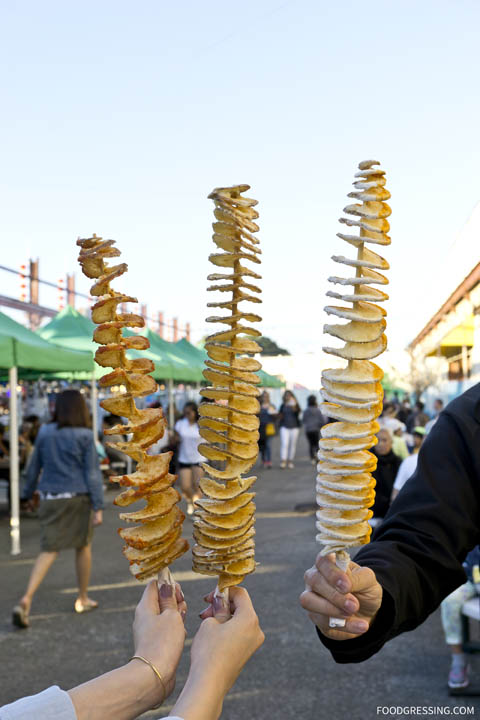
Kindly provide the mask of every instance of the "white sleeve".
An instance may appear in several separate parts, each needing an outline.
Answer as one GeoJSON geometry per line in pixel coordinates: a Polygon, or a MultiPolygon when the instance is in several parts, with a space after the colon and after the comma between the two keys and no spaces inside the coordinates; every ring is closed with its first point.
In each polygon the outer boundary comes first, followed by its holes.
{"type": "Polygon", "coordinates": [[[401,490],[404,485],[409,478],[410,474],[408,467],[409,463],[407,462],[410,458],[405,458],[402,462],[397,473],[393,488],[398,491],[401,490]]]}
{"type": "Polygon", "coordinates": [[[53,686],[38,694],[22,698],[11,704],[6,705],[0,708],[0,720],[30,720],[34,717],[37,720],[77,720],[75,709],[68,693],[62,690],[57,686],[53,686]]]}

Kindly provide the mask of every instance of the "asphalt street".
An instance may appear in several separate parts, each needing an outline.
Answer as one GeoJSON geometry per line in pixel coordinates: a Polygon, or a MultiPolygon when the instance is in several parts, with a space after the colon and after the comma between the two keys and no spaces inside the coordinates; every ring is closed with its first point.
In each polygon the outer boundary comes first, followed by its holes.
{"type": "MultiPolygon", "coordinates": [[[[455,706],[472,706],[480,713],[480,697],[450,698],[446,683],[449,664],[438,611],[416,630],[392,641],[376,656],[361,664],[337,665],[319,641],[311,623],[297,601],[302,590],[304,570],[312,565],[317,552],[313,514],[297,512],[296,506],[313,502],[315,472],[306,455],[306,443],[301,439],[295,470],[278,470],[278,456],[273,470],[257,469],[257,571],[244,582],[252,596],[267,641],[245,669],[226,700],[222,716],[224,720],[304,719],[363,720],[378,717],[378,706],[446,706],[445,714],[453,714],[455,706]]],[[[65,690],[121,664],[132,655],[131,620],[142,589],[129,573],[117,532],[117,509],[111,504],[115,493],[108,491],[104,525],[95,532],[91,596],[100,602],[99,610],[85,615],[74,615],[73,604],[76,595],[73,551],[62,552],[35,598],[31,617],[32,627],[25,631],[11,627],[11,609],[23,592],[33,562],[39,548],[39,529],[36,519],[22,520],[22,554],[13,558],[9,554],[8,518],[4,512],[0,517],[0,705],[57,683],[65,690]]],[[[176,694],[182,686],[188,672],[189,646],[200,621],[197,614],[204,608],[203,596],[213,588],[211,579],[192,573],[189,554],[175,563],[172,570],[184,589],[189,604],[187,646],[178,670],[176,694]]],[[[472,657],[473,682],[480,686],[480,656],[472,657]]],[[[166,715],[174,700],[172,696],[164,707],[141,717],[158,718],[166,715]]],[[[185,523],[187,534],[191,534],[191,521],[185,523]]]]}

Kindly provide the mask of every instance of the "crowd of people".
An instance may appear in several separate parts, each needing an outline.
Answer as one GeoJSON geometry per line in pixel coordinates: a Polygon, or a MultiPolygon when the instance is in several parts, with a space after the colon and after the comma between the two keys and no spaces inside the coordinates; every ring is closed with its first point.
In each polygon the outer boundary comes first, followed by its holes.
{"type": "MultiPolygon", "coordinates": [[[[429,416],[419,401],[412,407],[396,398],[385,404],[373,452],[377,455],[376,496],[371,523],[377,526],[371,543],[359,551],[346,573],[335,566],[334,556],[317,557],[314,567],[305,573],[306,588],[300,599],[323,641],[338,662],[359,662],[373,655],[393,636],[417,626],[442,602],[442,625],[452,658],[448,681],[450,688],[467,687],[469,668],[461,645],[461,605],[480,590],[479,501],[477,470],[480,466],[479,427],[480,385],[456,400],[444,411],[441,399],[436,400],[434,416],[429,416]],[[328,620],[332,616],[345,618],[345,629],[331,629],[328,620]]],[[[40,427],[24,427],[25,443],[31,445],[24,472],[23,505],[28,511],[37,508],[41,529],[41,551],[33,567],[25,592],[13,610],[14,624],[28,628],[30,606],[35,593],[60,550],[75,548],[78,594],[74,606],[75,612],[88,612],[98,606],[88,595],[93,527],[102,523],[103,489],[99,455],[82,393],[72,389],[58,394],[53,421],[40,427]]],[[[171,693],[185,635],[183,627],[187,606],[180,586],[149,584],[138,606],[134,628],[135,654],[128,664],[66,693],[57,687],[0,709],[0,720],[22,720],[35,714],[41,718],[133,718],[162,701],[171,693]]],[[[233,588],[228,605],[212,593],[191,649],[191,671],[171,717],[187,720],[209,720],[220,716],[223,699],[247,660],[263,642],[263,634],[246,590],[233,588]],[[215,662],[214,683],[210,682],[212,658],[215,662]]],[[[280,434],[280,469],[292,468],[300,429],[304,428],[313,464],[316,458],[320,429],[329,419],[323,416],[312,394],[303,413],[293,393],[287,390],[277,412],[266,391],[261,397],[259,444],[264,468],[272,467],[271,439],[280,434]]],[[[192,510],[201,477],[197,405],[189,402],[154,451],[170,449],[184,498],[192,510]]],[[[0,438],[0,454],[8,453],[8,445],[0,438]]],[[[109,455],[110,464],[123,462],[125,458],[109,455]]],[[[104,423],[110,428],[117,419],[107,416],[104,423]]]]}
{"type": "Polygon", "coordinates": [[[434,414],[431,418],[425,411],[423,402],[417,401],[412,409],[407,398],[401,402],[395,397],[390,401],[384,404],[382,415],[379,419],[380,429],[377,435],[377,444],[371,449],[377,458],[377,466],[373,474],[376,482],[372,524],[374,526],[383,519],[391,503],[410,476],[415,472],[418,457],[418,453],[427,434],[434,424],[443,407],[443,401],[438,397],[434,403],[434,414]]]}
{"type": "MultiPolygon", "coordinates": [[[[77,612],[85,612],[97,608],[97,602],[88,597],[88,584],[90,575],[92,528],[102,523],[104,479],[128,471],[128,457],[99,438],[93,438],[88,410],[83,394],[78,390],[70,389],[57,394],[53,421],[42,425],[36,416],[25,417],[20,434],[23,511],[38,516],[42,530],[41,551],[34,565],[25,592],[14,609],[13,620],[18,627],[28,627],[30,610],[34,595],[61,550],[73,547],[76,551],[76,567],[78,583],[78,595],[74,607],[77,612]]],[[[377,457],[377,467],[373,474],[376,481],[376,493],[371,522],[374,526],[382,521],[391,503],[415,469],[419,451],[427,433],[433,426],[443,406],[441,399],[435,400],[435,414],[432,418],[424,412],[423,404],[419,401],[411,409],[406,399],[402,402],[395,398],[384,406],[374,452],[377,457]]],[[[267,390],[260,395],[259,430],[259,447],[263,468],[272,469],[272,443],[276,435],[280,437],[280,469],[293,469],[299,433],[303,427],[308,444],[311,462],[316,465],[321,427],[330,420],[322,414],[315,395],[308,396],[306,408],[302,411],[294,393],[286,389],[279,409],[274,408],[267,390]]],[[[175,407],[175,423],[148,451],[154,454],[166,451],[172,452],[170,471],[178,476],[178,487],[185,501],[188,516],[193,515],[195,501],[200,495],[199,485],[202,475],[202,456],[197,448],[201,441],[197,404],[188,401],[180,414],[175,407]]],[[[103,419],[104,430],[119,425],[118,417],[107,414],[103,419]]],[[[0,434],[0,453],[8,456],[8,446],[0,434]]],[[[118,435],[107,435],[110,442],[124,440],[120,430],[118,435]]],[[[157,400],[152,406],[161,407],[157,400]]]]}
{"type": "Polygon", "coordinates": [[[316,458],[321,428],[327,421],[319,409],[316,395],[310,395],[307,400],[307,406],[303,413],[293,392],[286,390],[283,396],[281,404],[278,411],[271,402],[269,393],[265,390],[260,397],[260,406],[259,447],[263,468],[272,468],[272,442],[275,435],[280,435],[280,469],[294,469],[294,463],[300,430],[303,424],[309,445],[312,464],[316,464],[316,458]]]}

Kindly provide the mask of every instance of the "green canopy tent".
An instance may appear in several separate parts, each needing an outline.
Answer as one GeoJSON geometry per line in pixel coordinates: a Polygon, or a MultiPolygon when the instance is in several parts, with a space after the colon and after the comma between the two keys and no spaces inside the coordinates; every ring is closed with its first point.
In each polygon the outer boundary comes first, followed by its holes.
{"type": "MultiPolygon", "coordinates": [[[[110,368],[99,366],[93,359],[98,346],[92,339],[96,326],[92,321],[81,314],[72,307],[68,305],[64,310],[60,311],[48,324],[38,330],[39,335],[60,347],[79,350],[89,353],[92,359],[93,369],[88,373],[55,373],[55,378],[66,378],[91,382],[91,401],[92,429],[95,437],[98,437],[98,418],[97,414],[98,402],[98,395],[97,380],[112,370],[110,368]]],[[[143,357],[148,357],[157,365],[158,358],[147,352],[142,353],[143,357]]],[[[130,351],[128,356],[141,357],[138,352],[130,351]]],[[[47,377],[53,377],[50,373],[47,377]]]]}
{"type": "Polygon", "coordinates": [[[67,306],[62,310],[49,322],[43,327],[38,330],[38,334],[45,339],[50,341],[60,346],[66,347],[73,350],[86,351],[94,354],[97,345],[92,340],[94,330],[96,326],[91,320],[80,313],[71,306],[67,306]]]}
{"type": "Polygon", "coordinates": [[[83,371],[92,373],[93,367],[93,359],[88,353],[74,351],[66,348],[62,353],[52,343],[26,328],[8,316],[0,312],[0,368],[5,370],[15,366],[21,376],[23,371],[29,371],[50,372],[54,371],[67,372],[83,371]]]}
{"type": "Polygon", "coordinates": [[[0,312],[0,370],[8,370],[10,393],[9,403],[10,419],[10,480],[11,514],[10,520],[11,554],[20,554],[19,490],[18,416],[17,393],[18,376],[22,377],[33,371],[40,372],[87,372],[91,374],[93,370],[93,357],[88,353],[71,351],[57,347],[4,314],[0,312]]]}
{"type": "MultiPolygon", "coordinates": [[[[45,326],[38,331],[42,337],[60,346],[72,349],[86,351],[94,354],[98,346],[92,339],[96,325],[90,320],[68,305],[64,310],[60,312],[45,326]]],[[[181,382],[187,382],[196,381],[198,374],[195,369],[191,369],[183,356],[176,352],[175,344],[166,341],[149,329],[145,329],[140,333],[150,340],[150,349],[145,351],[128,351],[129,357],[150,357],[155,363],[154,377],[158,380],[173,380],[181,382]]],[[[95,364],[99,377],[111,370],[102,368],[95,364]]],[[[127,336],[132,336],[138,334],[127,328],[123,333],[127,336]]]]}
{"type": "MultiPolygon", "coordinates": [[[[163,380],[167,382],[169,386],[170,406],[173,413],[173,382],[197,382],[201,375],[201,370],[192,367],[186,359],[176,351],[175,344],[165,341],[149,329],[145,329],[141,332],[150,341],[150,349],[143,351],[128,350],[128,357],[135,358],[142,357],[151,359],[155,366],[153,377],[158,381],[163,380]]],[[[72,307],[68,306],[59,313],[45,326],[38,331],[41,336],[62,347],[82,350],[94,354],[98,346],[92,339],[96,325],[72,307]]],[[[94,380],[92,384],[92,402],[96,408],[97,401],[95,380],[111,370],[103,368],[94,363],[94,380]]],[[[91,379],[91,374],[87,376],[76,374],[74,378],[87,380],[91,379]]],[[[137,334],[131,330],[125,329],[124,334],[129,337],[137,334]]]]}
{"type": "Polygon", "coordinates": [[[268,388],[281,388],[285,387],[285,382],[279,379],[278,377],[271,375],[263,370],[259,370],[258,374],[261,379],[260,386],[268,388]]]}
{"type": "Polygon", "coordinates": [[[177,377],[172,378],[184,382],[190,382],[197,383],[203,380],[202,369],[203,371],[203,359],[201,360],[188,357],[178,346],[178,343],[168,342],[149,329],[142,332],[150,341],[151,347],[154,352],[165,356],[175,369],[175,373],[177,377]]]}
{"type": "MultiPolygon", "coordinates": [[[[148,328],[145,328],[141,333],[150,341],[150,351],[158,357],[168,370],[164,374],[162,379],[166,379],[168,384],[169,404],[169,416],[168,420],[171,427],[173,427],[174,421],[174,400],[173,387],[174,381],[190,383],[196,383],[203,379],[202,372],[199,364],[192,364],[185,356],[178,352],[176,345],[165,340],[148,328]]],[[[127,332],[124,334],[131,334],[127,332]]]]}
{"type": "Polygon", "coordinates": [[[97,385],[97,379],[107,373],[109,369],[98,366],[92,359],[98,345],[92,341],[95,324],[72,307],[68,305],[63,309],[48,323],[37,331],[41,337],[60,347],[89,353],[92,360],[92,369],[88,374],[82,373],[75,373],[74,375],[64,374],[56,377],[67,377],[78,380],[86,380],[91,382],[91,406],[93,437],[98,438],[97,406],[98,402],[97,385]]]}
{"type": "MultiPolygon", "coordinates": [[[[60,312],[45,326],[38,331],[42,337],[59,346],[89,352],[93,357],[99,345],[92,340],[96,325],[90,320],[68,305],[64,310],[60,312]]],[[[142,351],[128,350],[128,356],[132,358],[146,357],[152,360],[156,366],[152,375],[157,380],[169,380],[188,381],[192,379],[192,375],[184,361],[178,358],[172,357],[157,346],[157,339],[162,340],[150,330],[146,330],[142,333],[150,340],[151,346],[149,350],[142,351]]],[[[94,363],[95,374],[98,378],[109,372],[110,368],[103,368],[94,363]]],[[[137,335],[133,331],[127,329],[123,332],[127,336],[137,335]]],[[[76,374],[76,379],[89,379],[76,374]]],[[[163,341],[167,346],[173,344],[163,341]]]]}
{"type": "MultiPolygon", "coordinates": [[[[48,323],[37,331],[40,336],[54,344],[71,350],[76,350],[90,353],[92,360],[98,346],[93,340],[93,334],[96,326],[91,320],[80,313],[70,306],[68,306],[61,311],[48,323]]],[[[100,367],[97,363],[93,362],[93,368],[94,378],[98,379],[111,370],[100,367]]],[[[79,380],[92,380],[92,374],[87,374],[76,373],[72,378],[79,380]]]]}
{"type": "Polygon", "coordinates": [[[207,354],[204,349],[197,347],[191,343],[185,338],[182,338],[182,339],[176,342],[175,345],[177,352],[181,353],[184,357],[190,360],[190,362],[197,364],[203,368],[204,361],[207,359],[207,354]]]}

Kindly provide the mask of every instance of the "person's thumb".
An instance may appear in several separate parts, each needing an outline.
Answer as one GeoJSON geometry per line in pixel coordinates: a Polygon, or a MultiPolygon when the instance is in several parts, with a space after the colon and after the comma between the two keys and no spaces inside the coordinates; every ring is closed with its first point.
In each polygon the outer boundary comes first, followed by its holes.
{"type": "Polygon", "coordinates": [[[230,603],[228,597],[228,591],[226,597],[224,593],[219,593],[215,592],[212,603],[213,611],[213,616],[219,623],[223,623],[230,619],[231,615],[230,610],[230,603]]]}
{"type": "Polygon", "coordinates": [[[176,590],[174,586],[168,583],[163,582],[159,587],[159,600],[160,612],[170,609],[177,609],[176,590]]]}
{"type": "Polygon", "coordinates": [[[354,565],[351,571],[351,576],[352,586],[351,593],[368,592],[373,590],[379,585],[374,572],[371,568],[364,566],[354,565]]]}

